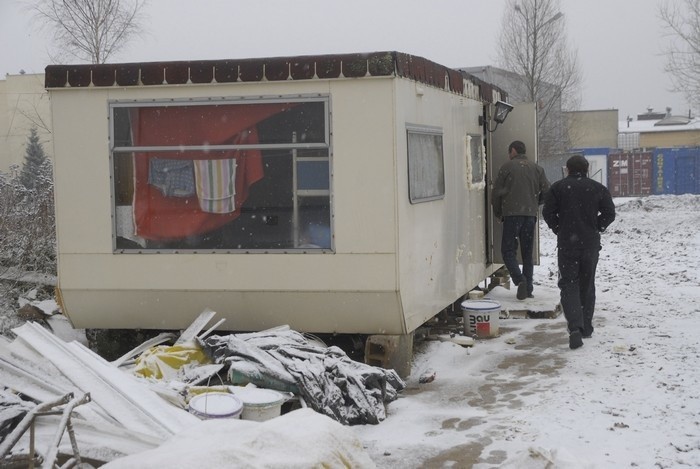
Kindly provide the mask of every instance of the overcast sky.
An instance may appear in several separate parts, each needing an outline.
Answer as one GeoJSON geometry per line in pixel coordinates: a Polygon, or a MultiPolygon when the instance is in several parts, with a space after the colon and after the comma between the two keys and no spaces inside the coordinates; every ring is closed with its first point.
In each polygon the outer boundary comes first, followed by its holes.
{"type": "MultiPolygon", "coordinates": [[[[395,50],[424,57],[449,67],[492,65],[496,63],[496,46],[505,0],[162,0],[150,0],[146,9],[148,34],[136,41],[109,62],[247,58],[395,50]]],[[[658,14],[658,6],[663,0],[560,0],[570,45],[577,50],[584,78],[582,91],[581,110],[618,109],[620,118],[645,112],[648,106],[660,111],[670,106],[675,114],[688,114],[688,105],[681,95],[669,92],[670,80],[663,70],[664,60],[662,53],[665,42],[658,14]]],[[[42,73],[48,63],[47,36],[33,27],[31,17],[22,7],[29,0],[0,0],[0,77],[24,70],[28,73],[42,73]]]]}

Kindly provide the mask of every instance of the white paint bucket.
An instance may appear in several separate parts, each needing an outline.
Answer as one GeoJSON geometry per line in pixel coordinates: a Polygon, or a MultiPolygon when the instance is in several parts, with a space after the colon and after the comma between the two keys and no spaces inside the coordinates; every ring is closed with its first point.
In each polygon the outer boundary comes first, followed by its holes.
{"type": "Polygon", "coordinates": [[[207,392],[197,395],[191,398],[188,405],[190,413],[191,413],[203,419],[226,418],[240,418],[243,408],[243,402],[233,394],[224,392],[207,392]]]}
{"type": "Polygon", "coordinates": [[[461,305],[463,312],[465,334],[482,338],[494,337],[498,336],[499,330],[499,317],[501,309],[501,305],[496,301],[483,299],[477,300],[467,300],[462,302],[461,305]]]}
{"type": "Polygon", "coordinates": [[[265,421],[278,416],[281,414],[281,407],[285,400],[285,396],[277,391],[260,388],[247,387],[236,391],[236,396],[243,402],[243,410],[240,418],[244,420],[261,421],[265,421]]]}

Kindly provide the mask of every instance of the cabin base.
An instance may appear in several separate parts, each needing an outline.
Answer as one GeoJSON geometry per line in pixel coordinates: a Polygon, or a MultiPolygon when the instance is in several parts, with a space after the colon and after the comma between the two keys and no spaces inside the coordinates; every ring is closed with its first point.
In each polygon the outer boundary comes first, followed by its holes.
{"type": "Polygon", "coordinates": [[[365,363],[369,365],[381,367],[387,369],[393,369],[398,373],[400,377],[405,378],[409,376],[411,371],[411,363],[413,355],[413,333],[408,334],[392,335],[369,335],[365,344],[365,363]]]}

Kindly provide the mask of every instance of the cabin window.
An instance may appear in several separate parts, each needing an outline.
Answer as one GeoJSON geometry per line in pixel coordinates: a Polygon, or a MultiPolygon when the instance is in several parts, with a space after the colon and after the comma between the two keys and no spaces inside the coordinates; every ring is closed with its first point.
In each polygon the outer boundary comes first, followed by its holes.
{"type": "Polygon", "coordinates": [[[443,139],[442,132],[438,129],[419,127],[407,127],[408,156],[409,198],[411,203],[417,203],[444,198],[445,189],[443,151],[443,139]]]}
{"type": "Polygon", "coordinates": [[[264,99],[149,102],[111,102],[110,109],[114,212],[114,248],[116,252],[332,252],[329,104],[327,96],[283,99],[264,99]]]}
{"type": "Polygon", "coordinates": [[[467,166],[469,173],[468,179],[473,184],[477,184],[483,182],[485,173],[484,168],[485,164],[484,149],[481,135],[477,134],[467,135],[467,166]]]}

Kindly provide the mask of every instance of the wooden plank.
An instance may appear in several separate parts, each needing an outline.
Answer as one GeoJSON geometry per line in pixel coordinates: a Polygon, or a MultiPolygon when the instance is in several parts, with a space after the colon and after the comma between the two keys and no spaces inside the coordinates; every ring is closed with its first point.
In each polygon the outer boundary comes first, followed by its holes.
{"type": "Polygon", "coordinates": [[[111,362],[115,367],[119,367],[127,361],[132,358],[155,346],[162,344],[170,340],[174,339],[176,335],[168,332],[164,332],[148,340],[136,347],[117,359],[111,362]]]}
{"type": "Polygon", "coordinates": [[[190,414],[174,407],[164,401],[133,376],[123,372],[95,354],[78,342],[67,344],[35,324],[28,323],[13,330],[17,336],[28,343],[52,363],[78,388],[84,392],[90,392],[93,401],[114,419],[127,429],[162,438],[168,438],[190,424],[195,423],[198,419],[190,414]]]}
{"type": "Polygon", "coordinates": [[[180,336],[175,343],[177,345],[188,342],[193,341],[207,325],[216,314],[217,313],[208,308],[206,308],[190,325],[180,336]]]}

